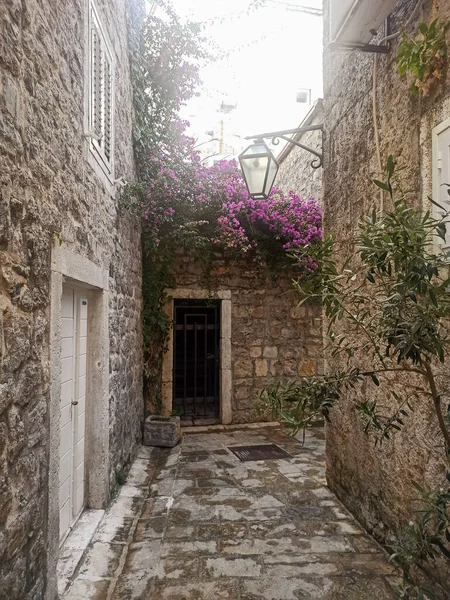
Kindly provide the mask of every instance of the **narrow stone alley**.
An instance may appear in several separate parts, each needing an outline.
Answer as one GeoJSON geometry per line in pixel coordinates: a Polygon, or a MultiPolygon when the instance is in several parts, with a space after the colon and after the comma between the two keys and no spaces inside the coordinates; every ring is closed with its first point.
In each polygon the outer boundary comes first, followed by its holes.
{"type": "MultiPolygon", "coordinates": [[[[60,583],[66,590],[60,595],[66,600],[285,600],[311,599],[344,600],[389,600],[395,598],[393,570],[381,549],[357,524],[326,486],[324,470],[324,433],[321,428],[308,431],[304,445],[277,427],[256,428],[185,434],[181,445],[171,450],[142,447],[125,484],[101,522],[73,579],[60,583]],[[241,461],[230,450],[231,446],[276,444],[291,456],[278,460],[241,461]]],[[[64,559],[59,568],[64,571],[64,559]]]]}

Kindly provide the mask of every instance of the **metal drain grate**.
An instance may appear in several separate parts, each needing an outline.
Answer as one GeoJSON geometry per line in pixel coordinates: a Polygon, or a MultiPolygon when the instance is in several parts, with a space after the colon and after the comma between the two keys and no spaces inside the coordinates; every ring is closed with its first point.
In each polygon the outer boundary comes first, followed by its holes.
{"type": "Polygon", "coordinates": [[[272,460],[286,458],[291,458],[293,457],[277,445],[272,444],[270,445],[238,446],[230,447],[228,448],[242,461],[272,460]]]}

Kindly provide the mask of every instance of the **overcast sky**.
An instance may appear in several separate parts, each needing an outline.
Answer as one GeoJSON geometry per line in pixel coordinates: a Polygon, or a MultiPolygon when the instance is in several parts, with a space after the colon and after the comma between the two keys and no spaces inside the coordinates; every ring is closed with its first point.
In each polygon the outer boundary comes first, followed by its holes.
{"type": "Polygon", "coordinates": [[[296,93],[299,88],[311,89],[313,101],[322,95],[322,18],[291,10],[289,5],[321,8],[322,0],[267,0],[267,6],[246,13],[251,0],[172,0],[177,11],[182,16],[206,23],[205,34],[213,40],[217,49],[224,52],[224,57],[202,69],[201,76],[203,84],[199,97],[190,102],[182,114],[192,122],[191,132],[200,142],[207,138],[205,132],[217,123],[217,109],[221,101],[237,105],[236,110],[227,117],[232,133],[244,137],[250,134],[273,130],[297,127],[309,108],[296,102],[296,93]]]}

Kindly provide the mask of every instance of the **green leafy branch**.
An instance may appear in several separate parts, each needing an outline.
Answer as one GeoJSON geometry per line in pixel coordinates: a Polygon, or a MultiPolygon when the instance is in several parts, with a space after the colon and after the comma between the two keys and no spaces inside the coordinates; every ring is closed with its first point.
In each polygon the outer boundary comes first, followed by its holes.
{"type": "Polygon", "coordinates": [[[317,377],[305,378],[298,381],[277,382],[272,388],[265,388],[260,392],[261,408],[262,412],[274,411],[287,427],[292,430],[293,435],[306,428],[318,419],[329,420],[329,412],[340,396],[342,382],[341,377],[337,376],[329,379],[317,377]]]}
{"type": "MultiPolygon", "coordinates": [[[[450,473],[450,413],[448,404],[449,382],[445,361],[450,349],[449,323],[450,301],[448,270],[449,264],[448,254],[436,248],[436,239],[445,240],[449,214],[448,208],[429,200],[438,210],[421,212],[408,205],[395,178],[395,162],[390,156],[386,165],[386,179],[374,183],[389,194],[391,209],[382,215],[375,210],[361,220],[353,251],[339,265],[334,259],[335,252],[333,240],[327,237],[322,246],[317,277],[294,283],[304,302],[313,298],[322,302],[325,319],[326,354],[329,358],[330,376],[304,379],[287,387],[280,384],[263,392],[264,401],[293,432],[309,426],[319,414],[328,420],[332,417],[332,409],[351,388],[360,388],[364,397],[353,405],[365,433],[374,437],[376,444],[381,444],[403,429],[407,419],[412,418],[418,403],[431,403],[440,432],[444,460],[450,473]]],[[[421,508],[392,551],[395,561],[403,568],[405,579],[400,591],[403,598],[431,597],[419,586],[409,582],[414,566],[419,565],[424,572],[438,556],[450,558],[450,536],[449,493],[448,482],[443,490],[426,491],[421,488],[421,508]]]]}
{"type": "Polygon", "coordinates": [[[416,519],[410,521],[398,537],[395,543],[389,547],[391,562],[401,565],[404,575],[404,582],[398,586],[399,597],[408,600],[437,600],[438,596],[433,591],[422,585],[411,583],[415,575],[414,570],[418,566],[432,578],[433,574],[431,566],[442,554],[446,559],[450,559],[450,470],[447,474],[445,485],[442,489],[430,491],[415,483],[415,487],[419,494],[419,507],[416,513],[416,519]]]}
{"type": "Polygon", "coordinates": [[[445,33],[449,23],[436,19],[429,25],[422,23],[418,26],[419,34],[415,37],[410,37],[404,31],[398,48],[396,61],[399,74],[403,76],[407,74],[413,75],[415,81],[411,86],[411,92],[416,96],[420,91],[424,96],[428,96],[430,91],[441,78],[444,59],[447,51],[446,46],[445,33]]]}

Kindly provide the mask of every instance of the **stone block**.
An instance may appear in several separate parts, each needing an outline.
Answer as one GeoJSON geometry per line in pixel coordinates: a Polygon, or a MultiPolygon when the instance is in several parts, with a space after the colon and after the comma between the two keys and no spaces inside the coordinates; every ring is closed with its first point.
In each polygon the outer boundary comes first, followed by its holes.
{"type": "Polygon", "coordinates": [[[267,376],[268,370],[268,361],[264,359],[258,359],[256,360],[255,361],[255,373],[257,377],[262,377],[267,376]]]}
{"type": "Polygon", "coordinates": [[[253,384],[253,378],[242,378],[238,379],[234,379],[233,382],[233,386],[234,388],[238,388],[242,386],[252,386],[253,384]]]}
{"type": "Polygon", "coordinates": [[[231,340],[228,338],[222,339],[221,348],[221,365],[222,369],[231,369],[232,363],[232,355],[231,340]]]}
{"type": "Polygon", "coordinates": [[[257,346],[254,346],[250,348],[250,356],[253,358],[258,358],[261,356],[262,352],[262,348],[257,346]]]}
{"type": "Polygon", "coordinates": [[[297,306],[293,308],[292,308],[290,312],[291,317],[294,319],[299,319],[303,317],[307,312],[306,307],[302,306],[297,306]]]}
{"type": "Polygon", "coordinates": [[[315,328],[321,331],[322,329],[322,319],[319,317],[313,319],[313,323],[315,328]]]}
{"type": "Polygon", "coordinates": [[[232,401],[232,376],[231,369],[227,369],[221,368],[221,395],[222,393],[221,402],[221,424],[227,424],[231,423],[232,419],[232,411],[231,407],[232,401]]]}
{"type": "Polygon", "coordinates": [[[251,392],[251,388],[246,386],[245,386],[237,388],[235,395],[236,400],[242,400],[248,398],[251,392]]]}
{"type": "Polygon", "coordinates": [[[251,314],[252,317],[255,318],[263,318],[264,316],[264,307],[260,306],[252,309],[251,314]]]}
{"type": "Polygon", "coordinates": [[[233,309],[233,317],[236,318],[248,318],[249,316],[249,307],[245,305],[240,305],[242,306],[235,306],[233,309]]]}
{"type": "Polygon", "coordinates": [[[272,327],[271,327],[270,331],[272,338],[276,339],[280,337],[281,335],[281,328],[278,326],[274,326],[272,327]]]}
{"type": "Polygon", "coordinates": [[[161,386],[162,404],[162,412],[164,416],[169,416],[170,412],[172,408],[172,381],[163,381],[161,386]]]}
{"type": "Polygon", "coordinates": [[[148,446],[165,447],[173,447],[178,444],[181,438],[180,417],[166,417],[151,415],[144,421],[144,427],[143,444],[148,446]]]}
{"type": "Polygon", "coordinates": [[[303,360],[299,365],[298,370],[298,374],[301,376],[309,377],[310,376],[314,376],[315,374],[315,360],[311,359],[307,360],[303,360]]]}
{"type": "MultiPolygon", "coordinates": [[[[276,367],[279,372],[277,375],[281,375],[284,377],[296,377],[298,373],[298,365],[296,360],[287,360],[283,361],[274,361],[277,366],[276,367]]],[[[315,375],[315,370],[314,373],[315,375]]]]}
{"type": "Polygon", "coordinates": [[[250,360],[241,360],[235,362],[233,366],[233,371],[236,378],[252,377],[253,373],[253,362],[250,360]]]}
{"type": "Polygon", "coordinates": [[[6,108],[9,113],[12,117],[16,117],[17,105],[17,87],[11,79],[7,78],[4,87],[4,100],[6,108]]]}
{"type": "Polygon", "coordinates": [[[275,346],[266,346],[263,352],[263,356],[266,358],[270,358],[274,359],[277,358],[278,354],[278,348],[275,346]]]}
{"type": "MultiPolygon", "coordinates": [[[[255,390],[253,390],[253,393],[248,393],[250,394],[240,399],[236,399],[235,409],[237,413],[241,413],[243,411],[247,411],[253,409],[258,408],[260,401],[257,396],[254,395],[255,390]]],[[[256,411],[252,411],[253,413],[256,411]]]]}

